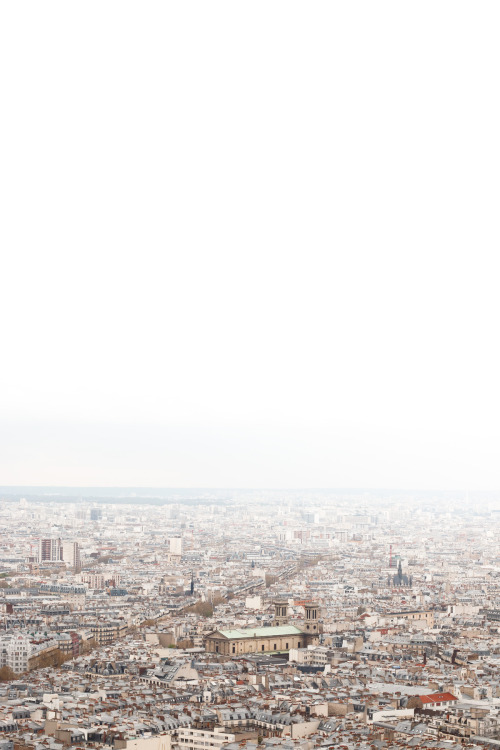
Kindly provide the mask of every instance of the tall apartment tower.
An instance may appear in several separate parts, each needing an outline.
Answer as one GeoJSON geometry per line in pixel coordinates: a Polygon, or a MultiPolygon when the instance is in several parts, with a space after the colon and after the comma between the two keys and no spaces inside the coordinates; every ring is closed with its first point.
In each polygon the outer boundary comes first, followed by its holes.
{"type": "Polygon", "coordinates": [[[183,550],[183,537],[173,537],[168,540],[169,542],[169,546],[168,561],[176,563],[181,561],[183,550]]]}
{"type": "Polygon", "coordinates": [[[170,553],[173,555],[182,555],[183,549],[183,541],[182,537],[174,537],[169,539],[170,545],[170,553]]]}
{"type": "Polygon", "coordinates": [[[77,571],[81,569],[80,549],[80,545],[76,542],[63,542],[62,547],[62,558],[64,562],[65,562],[77,571]]]}
{"type": "Polygon", "coordinates": [[[57,539],[40,539],[39,541],[38,558],[39,562],[48,561],[53,562],[62,560],[62,547],[61,538],[57,539]]]}

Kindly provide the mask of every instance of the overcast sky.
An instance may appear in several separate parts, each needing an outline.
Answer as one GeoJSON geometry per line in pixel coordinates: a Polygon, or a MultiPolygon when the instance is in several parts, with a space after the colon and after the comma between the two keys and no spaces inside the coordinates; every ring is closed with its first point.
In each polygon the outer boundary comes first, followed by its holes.
{"type": "Polygon", "coordinates": [[[499,6],[497,2],[238,2],[4,2],[0,12],[1,129],[0,410],[0,484],[287,487],[358,487],[500,489],[499,218],[500,194],[499,6]]]}

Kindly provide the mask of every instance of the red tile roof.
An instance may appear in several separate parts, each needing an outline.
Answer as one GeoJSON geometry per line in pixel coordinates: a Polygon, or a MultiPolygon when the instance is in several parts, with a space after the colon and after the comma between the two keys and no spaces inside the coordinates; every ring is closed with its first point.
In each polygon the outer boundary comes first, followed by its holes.
{"type": "Polygon", "coordinates": [[[454,701],[458,700],[454,695],[448,692],[443,693],[438,693],[427,695],[423,695],[419,696],[421,701],[425,704],[434,703],[438,703],[454,701]]]}

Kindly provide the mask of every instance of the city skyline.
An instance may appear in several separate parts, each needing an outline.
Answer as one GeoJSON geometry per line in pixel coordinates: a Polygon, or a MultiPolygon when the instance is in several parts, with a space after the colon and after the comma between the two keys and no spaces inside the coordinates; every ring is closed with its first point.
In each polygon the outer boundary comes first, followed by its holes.
{"type": "Polygon", "coordinates": [[[500,226],[500,102],[498,94],[500,7],[499,3],[296,0],[157,2],[0,2],[0,202],[0,750],[500,750],[500,358],[498,351],[500,226]]]}

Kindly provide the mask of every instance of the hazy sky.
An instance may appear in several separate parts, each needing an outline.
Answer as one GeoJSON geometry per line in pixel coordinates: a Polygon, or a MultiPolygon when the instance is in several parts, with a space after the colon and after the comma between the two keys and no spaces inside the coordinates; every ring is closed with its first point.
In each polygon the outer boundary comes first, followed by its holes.
{"type": "Polygon", "coordinates": [[[0,12],[1,137],[0,306],[0,483],[170,486],[367,487],[500,489],[499,221],[500,193],[499,4],[495,2],[260,2],[64,2],[3,3],[0,12]]]}

